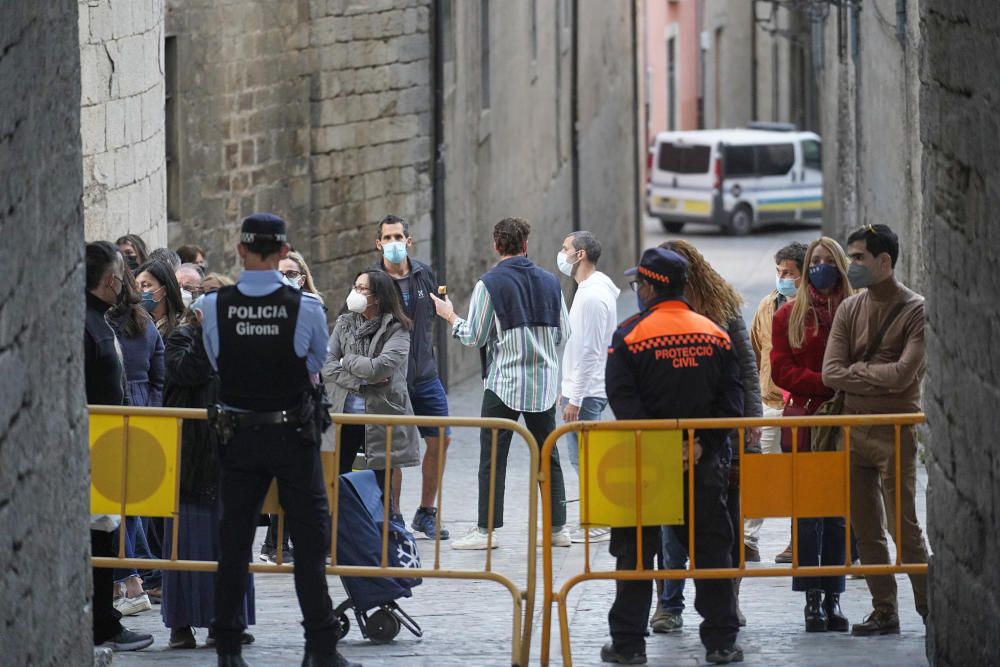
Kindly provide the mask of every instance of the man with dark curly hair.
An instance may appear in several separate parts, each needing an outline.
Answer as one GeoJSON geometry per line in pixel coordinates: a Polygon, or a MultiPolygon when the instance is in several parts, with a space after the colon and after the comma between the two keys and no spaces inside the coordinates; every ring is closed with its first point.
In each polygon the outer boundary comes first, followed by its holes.
{"type": "MultiPolygon", "coordinates": [[[[559,393],[558,346],[569,337],[569,318],[558,279],[527,258],[530,224],[521,218],[506,218],[495,224],[493,232],[494,248],[501,260],[477,282],[473,291],[468,317],[463,319],[456,314],[450,300],[434,298],[437,315],[449,322],[453,336],[465,345],[480,348],[484,393],[481,416],[487,418],[524,419],[526,426],[540,446],[555,428],[555,408],[559,393]]],[[[478,525],[451,545],[456,549],[496,549],[500,543],[491,530],[503,526],[503,507],[507,461],[512,431],[499,431],[497,442],[493,524],[489,525],[489,498],[492,452],[492,430],[482,429],[479,480],[478,525]]],[[[564,483],[557,450],[553,447],[551,456],[553,545],[569,547],[572,542],[566,528],[564,483]]]]}

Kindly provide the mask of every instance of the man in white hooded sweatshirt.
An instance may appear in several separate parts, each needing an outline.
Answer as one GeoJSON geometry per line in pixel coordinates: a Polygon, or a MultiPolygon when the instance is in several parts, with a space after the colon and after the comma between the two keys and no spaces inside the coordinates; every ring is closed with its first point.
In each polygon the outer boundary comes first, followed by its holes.
{"type": "MultiPolygon", "coordinates": [[[[562,273],[573,278],[579,284],[569,312],[570,324],[573,335],[567,342],[563,352],[561,402],[564,422],[600,420],[608,402],[605,386],[605,371],[608,349],[617,326],[617,299],[621,291],[607,275],[596,269],[601,253],[601,245],[591,232],[579,231],[567,236],[557,257],[557,264],[562,273]]],[[[579,455],[577,435],[574,431],[569,436],[569,460],[579,475],[579,455]]],[[[610,528],[590,528],[590,542],[610,540],[610,528]]],[[[584,542],[586,530],[579,528],[570,535],[573,542],[584,542]]]]}

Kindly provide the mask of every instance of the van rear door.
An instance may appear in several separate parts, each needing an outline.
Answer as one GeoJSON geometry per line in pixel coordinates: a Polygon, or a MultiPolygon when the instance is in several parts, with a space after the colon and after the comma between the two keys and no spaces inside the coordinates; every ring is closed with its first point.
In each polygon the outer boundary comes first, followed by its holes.
{"type": "Polygon", "coordinates": [[[666,138],[658,143],[654,163],[653,176],[650,191],[649,209],[652,214],[671,219],[696,221],[709,219],[711,211],[711,201],[714,176],[711,170],[712,147],[707,144],[690,143],[678,138],[666,138]]]}

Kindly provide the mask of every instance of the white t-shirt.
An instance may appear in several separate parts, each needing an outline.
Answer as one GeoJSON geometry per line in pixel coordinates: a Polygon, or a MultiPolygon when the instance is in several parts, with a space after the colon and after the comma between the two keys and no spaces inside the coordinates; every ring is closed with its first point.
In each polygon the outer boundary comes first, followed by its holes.
{"type": "Polygon", "coordinates": [[[610,278],[600,271],[596,271],[580,283],[570,309],[569,318],[573,336],[569,338],[564,349],[562,363],[562,394],[572,405],[580,406],[585,397],[606,398],[605,373],[608,349],[617,326],[617,301],[620,291],[610,278]]]}

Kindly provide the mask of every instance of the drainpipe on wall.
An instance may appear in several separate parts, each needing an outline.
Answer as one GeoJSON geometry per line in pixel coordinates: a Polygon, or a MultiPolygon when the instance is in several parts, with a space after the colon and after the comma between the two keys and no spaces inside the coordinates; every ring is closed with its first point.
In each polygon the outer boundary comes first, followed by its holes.
{"type": "MultiPolygon", "coordinates": [[[[431,34],[432,46],[432,156],[433,173],[432,184],[432,259],[439,285],[447,285],[446,227],[445,206],[444,119],[444,18],[440,0],[434,0],[432,7],[433,15],[433,25],[431,34]]],[[[445,322],[435,317],[435,340],[439,377],[447,391],[449,384],[448,359],[448,333],[445,322]]]]}
{"type": "MultiPolygon", "coordinates": [[[[756,27],[757,23],[756,6],[756,0],[752,0],[751,5],[751,21],[750,32],[751,54],[751,120],[758,121],[758,89],[757,72],[758,68],[757,47],[757,38],[756,27]]],[[[716,126],[722,127],[721,119],[716,119],[716,126]]]]}
{"type": "MultiPolygon", "coordinates": [[[[642,251],[643,208],[642,203],[643,188],[640,177],[642,167],[645,163],[645,141],[640,138],[639,122],[640,98],[639,68],[640,64],[638,0],[631,0],[633,77],[633,96],[634,100],[633,127],[634,153],[633,160],[636,170],[636,177],[634,181],[635,192],[633,196],[634,206],[634,222],[635,252],[634,257],[638,258],[642,251]]],[[[646,120],[648,126],[648,114],[646,120]]]]}
{"type": "Polygon", "coordinates": [[[581,231],[580,206],[579,125],[578,83],[579,74],[578,51],[578,16],[579,0],[575,0],[572,4],[571,29],[571,98],[570,102],[571,124],[571,186],[572,208],[572,231],[581,231]]]}

